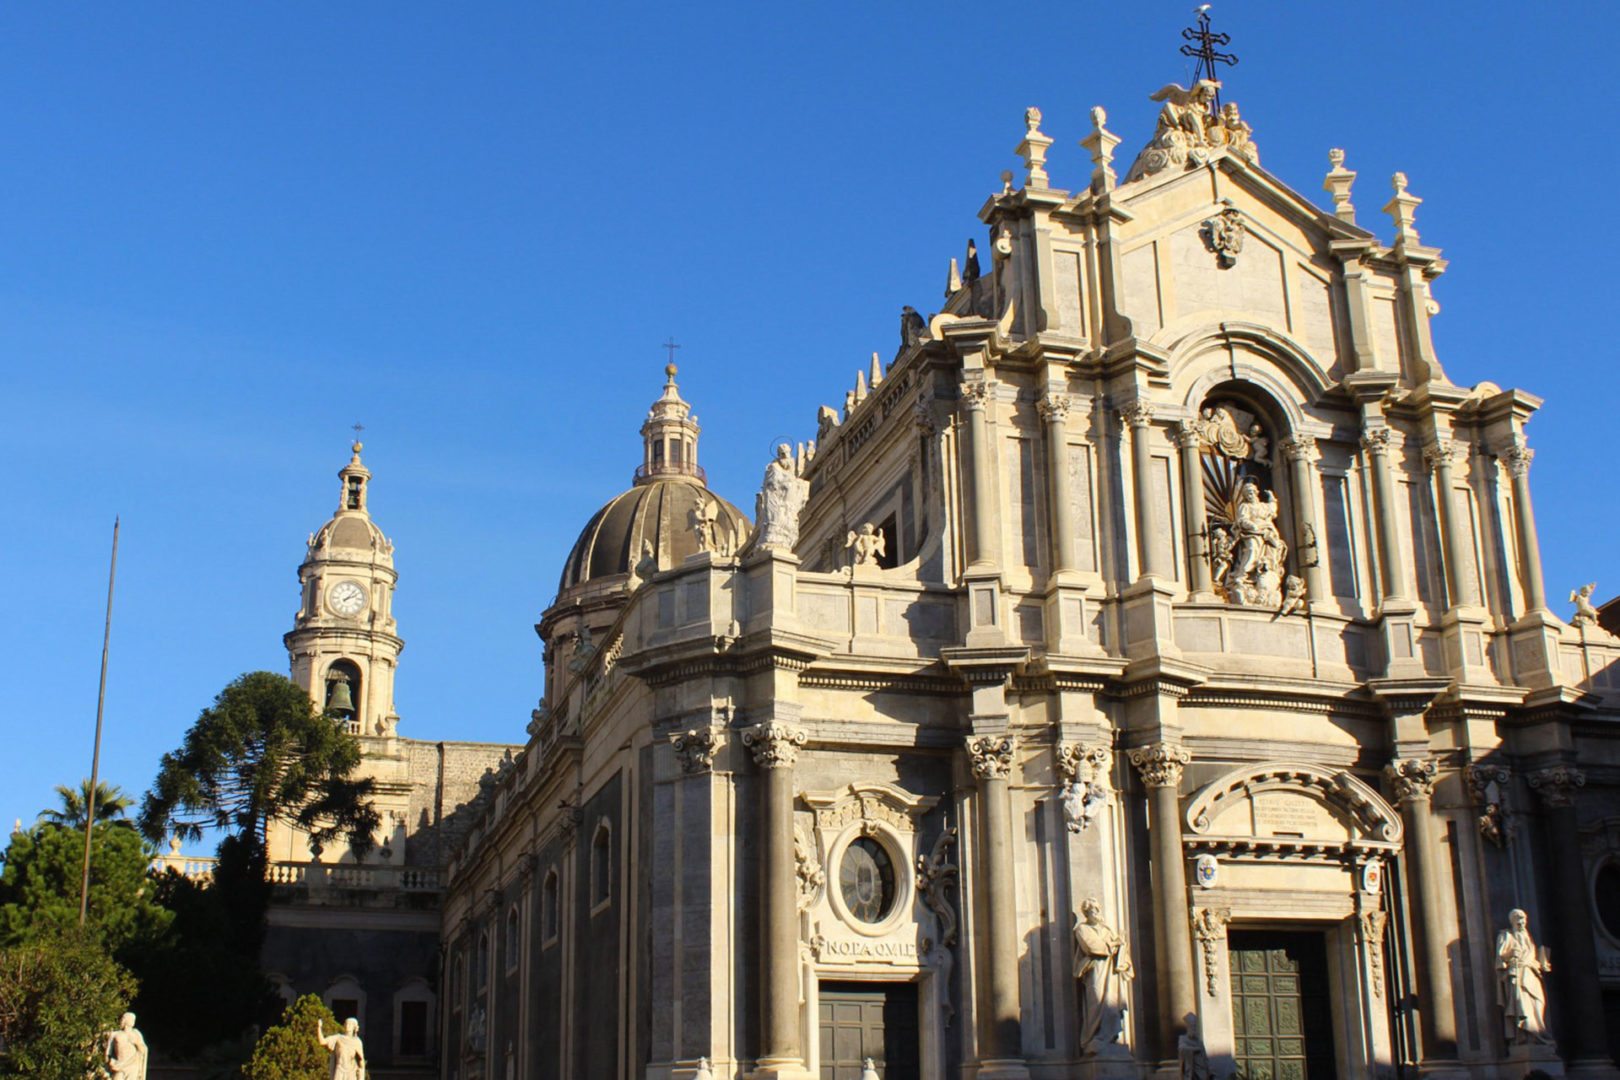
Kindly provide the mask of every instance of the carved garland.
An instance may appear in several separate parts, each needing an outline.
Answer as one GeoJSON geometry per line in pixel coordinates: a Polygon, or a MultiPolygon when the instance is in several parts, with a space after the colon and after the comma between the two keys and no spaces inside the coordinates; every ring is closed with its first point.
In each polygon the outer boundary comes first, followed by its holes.
{"type": "Polygon", "coordinates": [[[1191,913],[1192,929],[1202,952],[1205,977],[1205,988],[1208,996],[1215,997],[1219,991],[1218,970],[1219,950],[1226,940],[1226,928],[1231,916],[1230,910],[1225,908],[1196,908],[1191,913]]]}
{"type": "Polygon", "coordinates": [[[1375,997],[1382,997],[1384,993],[1383,982],[1383,936],[1387,918],[1386,913],[1381,910],[1365,910],[1360,913],[1359,921],[1363,943],[1367,953],[1370,979],[1375,997]]]}

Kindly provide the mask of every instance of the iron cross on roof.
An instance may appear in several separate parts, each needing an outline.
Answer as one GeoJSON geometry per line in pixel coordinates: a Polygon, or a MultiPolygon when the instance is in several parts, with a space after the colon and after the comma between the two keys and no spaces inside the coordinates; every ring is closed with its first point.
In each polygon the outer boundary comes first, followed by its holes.
{"type": "Polygon", "coordinates": [[[676,344],[671,337],[661,346],[669,351],[669,363],[674,364],[674,352],[682,346],[676,344]]]}
{"type": "MultiPolygon", "coordinates": [[[[1218,51],[1217,46],[1226,46],[1231,43],[1229,34],[1212,32],[1210,26],[1209,4],[1204,4],[1195,10],[1199,25],[1182,30],[1182,36],[1188,43],[1180,47],[1180,54],[1197,59],[1191,81],[1194,87],[1203,78],[1219,83],[1216,64],[1237,65],[1239,58],[1234,54],[1218,51]]],[[[1218,113],[1220,107],[1220,98],[1218,88],[1215,95],[1215,108],[1218,113]]]]}

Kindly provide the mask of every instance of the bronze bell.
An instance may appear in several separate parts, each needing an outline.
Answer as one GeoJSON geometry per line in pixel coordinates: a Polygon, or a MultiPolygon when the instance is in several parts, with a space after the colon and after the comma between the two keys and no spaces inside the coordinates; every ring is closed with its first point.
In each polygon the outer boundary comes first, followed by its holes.
{"type": "Polygon", "coordinates": [[[354,706],[348,679],[341,674],[329,681],[329,691],[327,703],[327,712],[335,716],[348,717],[352,716],[354,712],[354,706]]]}

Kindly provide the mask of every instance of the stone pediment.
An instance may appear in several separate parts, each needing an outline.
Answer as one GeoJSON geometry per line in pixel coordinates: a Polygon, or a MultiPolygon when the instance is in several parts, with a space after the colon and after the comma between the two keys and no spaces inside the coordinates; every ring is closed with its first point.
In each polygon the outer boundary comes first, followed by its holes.
{"type": "Polygon", "coordinates": [[[859,823],[868,835],[877,823],[883,823],[898,832],[908,834],[915,831],[918,819],[938,803],[938,798],[914,795],[888,784],[872,782],[856,782],[831,791],[805,792],[800,796],[813,813],[817,830],[828,835],[836,834],[849,825],[859,823]]]}
{"type": "Polygon", "coordinates": [[[1187,823],[1193,834],[1189,839],[1207,845],[1253,849],[1302,847],[1330,849],[1363,848],[1394,849],[1400,846],[1403,832],[1399,815],[1372,787],[1345,771],[1290,762],[1268,762],[1240,767],[1201,789],[1187,808],[1187,823]]]}

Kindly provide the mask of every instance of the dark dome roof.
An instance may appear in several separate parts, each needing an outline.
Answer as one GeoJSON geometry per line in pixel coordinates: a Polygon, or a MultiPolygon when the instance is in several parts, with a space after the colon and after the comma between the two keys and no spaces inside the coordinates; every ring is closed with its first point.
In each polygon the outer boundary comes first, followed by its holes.
{"type": "Polygon", "coordinates": [[[736,551],[747,538],[751,525],[741,511],[713,493],[694,477],[672,476],[646,480],[611,500],[588,521],[566,560],[559,585],[559,594],[590,581],[628,574],[641,558],[643,542],[651,542],[660,568],[672,568],[699,551],[693,513],[706,503],[714,503],[716,532],[725,551],[736,551]]]}

